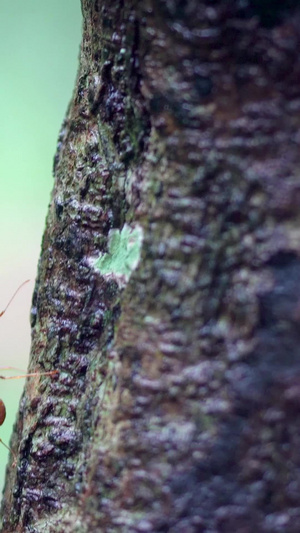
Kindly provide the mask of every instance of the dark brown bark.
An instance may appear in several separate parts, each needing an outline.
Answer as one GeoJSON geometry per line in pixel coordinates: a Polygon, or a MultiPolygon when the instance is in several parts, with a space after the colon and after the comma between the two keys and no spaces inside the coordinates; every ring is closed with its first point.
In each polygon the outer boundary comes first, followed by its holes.
{"type": "Polygon", "coordinates": [[[300,528],[300,312],[299,149],[300,131],[300,2],[164,0],[126,1],[82,0],[83,36],[77,85],[60,136],[54,171],[55,183],[44,237],[32,311],[33,334],[31,368],[60,369],[59,377],[28,381],[12,443],[20,458],[16,468],[9,467],[3,505],[3,532],[243,532],[299,532],[300,528]]]}

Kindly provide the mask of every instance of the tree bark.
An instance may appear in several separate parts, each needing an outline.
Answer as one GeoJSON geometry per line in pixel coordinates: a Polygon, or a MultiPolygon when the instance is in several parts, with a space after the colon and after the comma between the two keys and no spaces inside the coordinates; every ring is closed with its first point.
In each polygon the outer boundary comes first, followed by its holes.
{"type": "Polygon", "coordinates": [[[300,260],[299,204],[300,127],[300,2],[171,0],[119,1],[82,0],[83,35],[77,84],[60,135],[54,168],[55,183],[46,225],[32,309],[32,348],[30,369],[59,370],[57,378],[28,379],[12,441],[12,448],[20,453],[16,469],[9,465],[2,509],[2,532],[243,532],[299,532],[300,528],[300,260]]]}

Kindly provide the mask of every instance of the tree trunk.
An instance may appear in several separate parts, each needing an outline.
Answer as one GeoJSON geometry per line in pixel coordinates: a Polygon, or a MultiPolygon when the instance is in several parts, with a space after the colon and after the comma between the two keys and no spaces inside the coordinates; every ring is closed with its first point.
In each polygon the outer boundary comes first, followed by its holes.
{"type": "Polygon", "coordinates": [[[77,85],[60,135],[54,169],[55,183],[49,210],[33,302],[31,369],[59,369],[59,376],[28,379],[11,445],[19,453],[18,466],[9,468],[2,510],[2,532],[231,532],[300,532],[300,233],[299,229],[300,167],[300,10],[300,2],[163,0],[126,1],[82,0],[83,36],[77,85]]]}

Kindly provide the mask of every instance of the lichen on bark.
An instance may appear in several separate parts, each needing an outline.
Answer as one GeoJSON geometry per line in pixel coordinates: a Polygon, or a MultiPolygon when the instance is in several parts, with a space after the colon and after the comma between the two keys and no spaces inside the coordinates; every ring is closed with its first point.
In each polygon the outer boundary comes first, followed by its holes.
{"type": "Polygon", "coordinates": [[[298,221],[299,193],[299,43],[299,2],[288,2],[270,12],[270,2],[148,0],[121,2],[82,0],[83,35],[77,84],[60,134],[54,169],[55,182],[48,215],[32,309],[32,368],[59,369],[59,377],[28,381],[11,445],[20,452],[17,469],[9,468],[2,510],[2,532],[169,532],[299,531],[299,403],[300,399],[299,314],[300,245],[298,221]],[[113,252],[129,254],[128,244],[112,247],[112,236],[121,242],[129,228],[141,228],[139,258],[126,274],[116,269],[113,252]]]}

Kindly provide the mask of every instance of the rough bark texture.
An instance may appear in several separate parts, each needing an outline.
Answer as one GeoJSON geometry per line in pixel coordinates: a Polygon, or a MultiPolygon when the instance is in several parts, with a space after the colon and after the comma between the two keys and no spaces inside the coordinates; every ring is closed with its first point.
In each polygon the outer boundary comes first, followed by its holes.
{"type": "Polygon", "coordinates": [[[82,0],[84,25],[78,81],[61,133],[55,163],[55,183],[44,238],[32,312],[33,337],[31,368],[60,369],[59,377],[28,381],[12,443],[20,453],[17,468],[9,467],[3,505],[3,532],[243,532],[300,532],[300,237],[299,222],[300,192],[300,25],[299,2],[170,0],[118,1],[82,0]]]}

